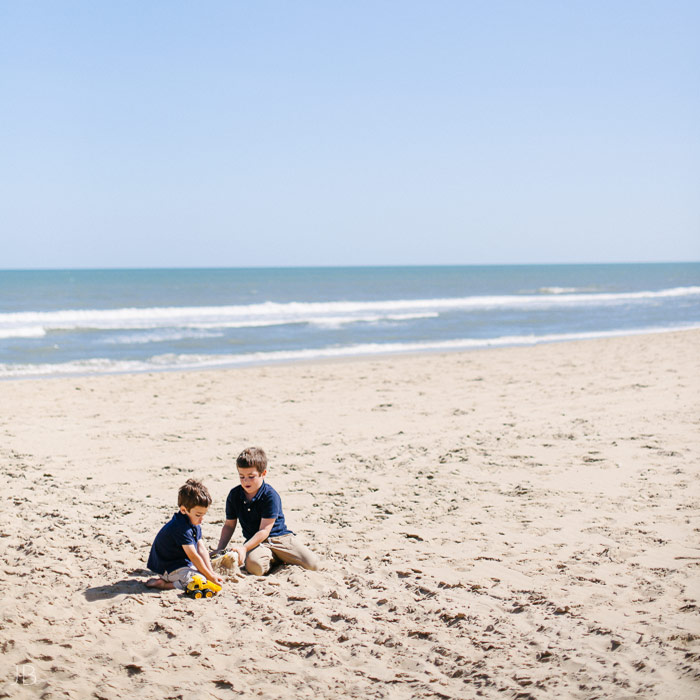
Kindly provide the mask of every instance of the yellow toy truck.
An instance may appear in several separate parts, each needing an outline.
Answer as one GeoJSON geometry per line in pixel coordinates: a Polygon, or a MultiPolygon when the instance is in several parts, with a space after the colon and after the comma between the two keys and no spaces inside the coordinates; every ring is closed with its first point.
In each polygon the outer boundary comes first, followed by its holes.
{"type": "Polygon", "coordinates": [[[208,580],[200,574],[195,574],[185,590],[185,594],[196,599],[199,599],[203,597],[210,598],[222,590],[221,586],[213,582],[208,580]]]}

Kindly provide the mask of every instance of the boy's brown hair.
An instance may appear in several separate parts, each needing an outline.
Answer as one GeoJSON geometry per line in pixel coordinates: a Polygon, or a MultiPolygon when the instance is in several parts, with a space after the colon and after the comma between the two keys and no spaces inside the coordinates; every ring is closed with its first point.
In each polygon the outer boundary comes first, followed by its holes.
{"type": "Polygon", "coordinates": [[[184,506],[188,511],[197,506],[208,508],[211,504],[212,500],[208,490],[201,482],[194,479],[188,479],[186,483],[181,487],[178,493],[178,506],[184,506]]]}
{"type": "Polygon", "coordinates": [[[263,449],[256,447],[249,447],[241,452],[236,461],[237,468],[242,469],[255,468],[258,474],[262,474],[267,468],[267,458],[263,449]]]}

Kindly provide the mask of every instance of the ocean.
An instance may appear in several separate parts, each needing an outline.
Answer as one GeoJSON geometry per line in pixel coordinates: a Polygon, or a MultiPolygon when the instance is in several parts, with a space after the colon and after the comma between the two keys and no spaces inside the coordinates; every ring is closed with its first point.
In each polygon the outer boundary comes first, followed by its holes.
{"type": "Polygon", "coordinates": [[[700,328],[700,263],[650,264],[231,269],[0,271],[0,378],[192,369],[393,353],[463,350],[700,328]]]}

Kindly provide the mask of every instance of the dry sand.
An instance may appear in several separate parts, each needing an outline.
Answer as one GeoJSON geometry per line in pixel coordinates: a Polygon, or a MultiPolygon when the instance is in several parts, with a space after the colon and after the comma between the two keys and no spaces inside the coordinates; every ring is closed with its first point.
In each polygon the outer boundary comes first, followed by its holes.
{"type": "Polygon", "coordinates": [[[700,500],[700,331],[464,353],[213,371],[15,381],[0,384],[1,565],[0,570],[0,697],[35,698],[421,698],[700,698],[700,551],[698,507],[700,500]],[[284,566],[263,579],[246,575],[227,582],[222,594],[209,601],[189,600],[176,591],[147,591],[145,564],[154,533],[174,513],[177,488],[190,476],[202,477],[215,499],[202,529],[210,546],[218,542],[227,491],[236,484],[235,455],[251,443],[266,448],[271,462],[268,480],[281,493],[289,526],[325,560],[318,573],[284,566]]]}

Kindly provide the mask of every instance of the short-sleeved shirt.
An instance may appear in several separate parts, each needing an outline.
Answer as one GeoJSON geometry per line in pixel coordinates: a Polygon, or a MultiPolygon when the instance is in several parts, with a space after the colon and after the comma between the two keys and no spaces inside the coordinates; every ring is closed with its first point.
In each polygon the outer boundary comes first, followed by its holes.
{"type": "Polygon", "coordinates": [[[179,568],[192,565],[190,561],[186,556],[182,545],[192,545],[196,547],[197,543],[202,537],[201,526],[192,524],[188,516],[178,511],[173,515],[172,519],[161,528],[153,543],[147,565],[149,569],[161,574],[168,572],[169,573],[179,568]]]}
{"type": "Polygon", "coordinates": [[[250,501],[246,500],[245,493],[240,485],[231,490],[226,500],[226,520],[236,519],[240,522],[245,540],[251,539],[260,529],[260,523],[263,518],[276,518],[269,536],[273,537],[294,533],[286,527],[280,495],[266,481],[263,484],[256,494],[250,501]]]}

